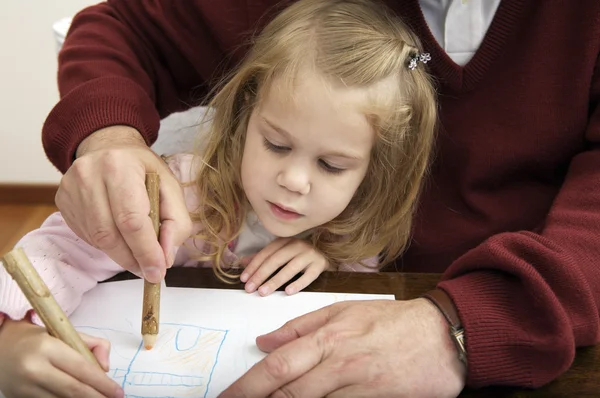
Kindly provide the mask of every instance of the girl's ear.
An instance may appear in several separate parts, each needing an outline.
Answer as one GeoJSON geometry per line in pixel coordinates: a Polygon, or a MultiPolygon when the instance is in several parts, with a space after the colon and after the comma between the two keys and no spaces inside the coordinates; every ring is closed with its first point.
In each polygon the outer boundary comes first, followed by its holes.
{"type": "Polygon", "coordinates": [[[257,84],[254,78],[251,78],[242,85],[241,89],[243,92],[244,99],[245,105],[249,105],[252,101],[256,99],[257,93],[257,84]]]}

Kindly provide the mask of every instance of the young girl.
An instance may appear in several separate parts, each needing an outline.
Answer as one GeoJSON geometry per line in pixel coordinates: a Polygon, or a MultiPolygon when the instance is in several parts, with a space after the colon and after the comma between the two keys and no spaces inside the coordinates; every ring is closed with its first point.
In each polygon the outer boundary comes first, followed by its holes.
{"type": "MultiPolygon", "coordinates": [[[[178,250],[174,263],[179,266],[213,266],[220,277],[228,280],[237,276],[230,268],[245,265],[240,277],[247,291],[267,295],[298,274],[302,276],[285,288],[289,295],[304,288],[326,269],[365,271],[375,270],[400,255],[408,242],[413,211],[432,145],[436,115],[433,88],[422,64],[429,60],[405,25],[372,1],[300,0],[280,14],[258,35],[246,59],[215,95],[210,106],[214,110],[210,132],[200,156],[176,155],[166,159],[174,174],[180,179],[194,225],[194,235],[178,250]]],[[[8,396],[62,396],[75,387],[85,396],[123,394],[117,386],[60,343],[26,320],[30,306],[3,267],[0,271],[0,311],[5,319],[0,331],[0,389],[8,396]]],[[[69,229],[59,214],[54,214],[37,230],[24,237],[19,243],[68,315],[76,308],[85,292],[123,270],[99,250],[89,246],[69,229]]],[[[107,348],[94,350],[102,363],[107,364],[107,348]]],[[[85,337],[91,346],[103,347],[99,340],[85,337]]]]}

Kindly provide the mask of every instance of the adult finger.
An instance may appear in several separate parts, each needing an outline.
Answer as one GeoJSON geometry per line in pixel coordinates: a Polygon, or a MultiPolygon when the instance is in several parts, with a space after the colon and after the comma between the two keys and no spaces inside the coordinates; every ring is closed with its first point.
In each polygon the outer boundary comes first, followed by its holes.
{"type": "Polygon", "coordinates": [[[270,256],[278,251],[286,245],[290,240],[285,238],[283,239],[277,239],[269,244],[255,255],[250,262],[245,268],[239,279],[243,282],[247,282],[270,256]]]}
{"type": "Polygon", "coordinates": [[[153,283],[160,283],[166,269],[166,262],[165,255],[158,241],[150,218],[148,217],[150,206],[145,185],[145,171],[141,170],[130,170],[126,173],[119,173],[111,179],[105,180],[113,217],[116,225],[137,263],[141,269],[145,279],[153,283]]]}
{"type": "Polygon", "coordinates": [[[182,189],[180,185],[172,174],[168,171],[160,173],[160,218],[161,222],[160,231],[160,244],[166,258],[166,263],[167,267],[172,266],[175,255],[176,247],[181,246],[186,239],[191,235],[192,227],[192,222],[187,208],[182,189]]]}
{"type": "MultiPolygon", "coordinates": [[[[363,385],[353,384],[338,389],[331,393],[327,394],[327,398],[345,398],[349,397],[356,398],[365,398],[382,397],[386,397],[393,396],[398,397],[398,392],[389,392],[389,394],[380,394],[374,395],[373,386],[367,385],[363,385]]],[[[405,395],[409,397],[411,395],[405,395]]]]}
{"type": "MultiPolygon", "coordinates": [[[[359,380],[362,375],[344,366],[347,362],[336,362],[325,360],[300,377],[284,385],[278,390],[271,394],[272,398],[283,397],[294,397],[313,398],[330,397],[330,394],[352,385],[355,381],[359,380]]],[[[353,397],[353,395],[346,395],[343,397],[353,397]]]]}
{"type": "Polygon", "coordinates": [[[223,392],[219,397],[224,398],[232,397],[259,398],[266,397],[297,378],[306,373],[316,366],[324,355],[322,348],[312,336],[304,337],[284,346],[273,352],[256,364],[246,373],[223,392]]]}
{"type": "Polygon", "coordinates": [[[93,194],[87,199],[90,211],[84,212],[83,217],[85,220],[85,229],[89,237],[90,244],[98,248],[104,252],[114,261],[126,270],[136,274],[140,274],[140,268],[130,249],[114,221],[106,185],[102,184],[93,188],[93,194]]]}
{"type": "Polygon", "coordinates": [[[56,201],[66,223],[80,238],[103,251],[123,268],[135,273],[139,273],[136,262],[116,226],[113,219],[103,175],[107,172],[111,180],[112,175],[119,172],[114,156],[109,159],[87,156],[75,160],[73,164],[62,179],[56,197],[56,201]]]}
{"type": "Polygon", "coordinates": [[[257,337],[256,341],[258,348],[264,352],[271,352],[284,345],[303,336],[305,336],[317,330],[329,322],[339,311],[339,304],[334,304],[306,314],[289,321],[280,328],[272,332],[257,337]]]}

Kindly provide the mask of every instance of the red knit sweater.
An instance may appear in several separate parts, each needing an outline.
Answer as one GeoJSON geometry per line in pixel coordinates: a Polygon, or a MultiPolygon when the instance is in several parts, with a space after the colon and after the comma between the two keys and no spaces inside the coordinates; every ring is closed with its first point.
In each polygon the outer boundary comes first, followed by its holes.
{"type": "MultiPolygon", "coordinates": [[[[600,45],[600,2],[596,0],[503,0],[485,38],[472,60],[463,68],[453,63],[438,45],[428,29],[417,0],[387,1],[391,8],[404,17],[422,39],[426,50],[432,54],[431,70],[439,82],[441,122],[436,158],[420,204],[411,248],[395,265],[397,270],[416,272],[445,272],[441,286],[453,298],[465,328],[469,363],[469,386],[496,384],[539,386],[562,374],[571,364],[577,346],[596,344],[600,339],[600,67],[597,63],[600,45]]],[[[47,119],[42,136],[48,157],[63,172],[69,167],[78,143],[91,132],[108,125],[125,124],[137,128],[150,144],[155,140],[160,118],[198,101],[212,81],[244,55],[239,46],[277,0],[159,1],[110,0],[81,12],[75,19],[60,56],[59,84],[62,98],[47,119]]]]}

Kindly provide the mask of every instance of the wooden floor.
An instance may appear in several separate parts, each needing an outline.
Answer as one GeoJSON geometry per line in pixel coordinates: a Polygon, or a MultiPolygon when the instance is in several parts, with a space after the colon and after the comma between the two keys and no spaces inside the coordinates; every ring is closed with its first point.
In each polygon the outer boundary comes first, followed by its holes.
{"type": "Polygon", "coordinates": [[[0,256],[11,250],[18,241],[22,237],[28,232],[39,227],[48,216],[58,209],[53,205],[26,205],[0,204],[0,256]]]}

